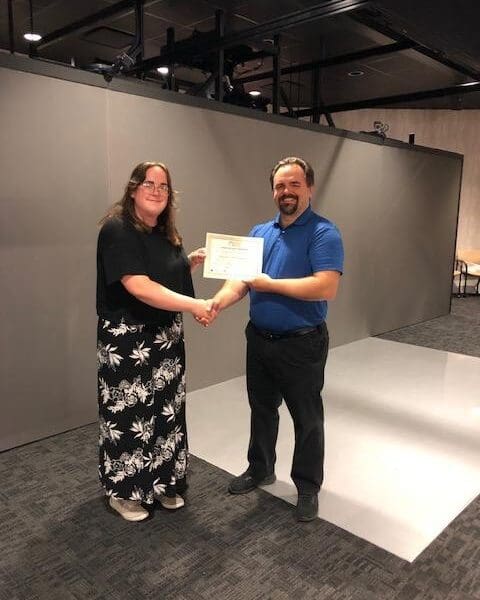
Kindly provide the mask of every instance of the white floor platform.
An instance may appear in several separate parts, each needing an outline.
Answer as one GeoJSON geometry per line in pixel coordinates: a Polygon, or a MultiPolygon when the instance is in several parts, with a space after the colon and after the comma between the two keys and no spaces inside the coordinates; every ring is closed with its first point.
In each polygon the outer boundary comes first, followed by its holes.
{"type": "MultiPolygon", "coordinates": [[[[330,350],[324,394],[326,425],[325,481],[320,494],[320,517],[409,561],[413,561],[480,492],[480,359],[471,357],[373,338],[368,338],[330,350]]],[[[249,411],[244,381],[242,377],[190,393],[188,397],[188,417],[190,449],[193,454],[233,474],[238,474],[246,468],[246,454],[249,432],[249,411]]],[[[293,443],[293,430],[287,410],[282,403],[280,432],[277,447],[277,482],[265,490],[291,503],[296,503],[296,491],[289,477],[293,443]]]]}

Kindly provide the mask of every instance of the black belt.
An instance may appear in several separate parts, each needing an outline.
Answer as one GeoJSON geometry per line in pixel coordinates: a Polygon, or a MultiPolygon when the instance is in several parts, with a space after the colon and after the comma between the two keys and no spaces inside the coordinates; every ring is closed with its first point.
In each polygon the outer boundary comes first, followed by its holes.
{"type": "Polygon", "coordinates": [[[265,330],[260,329],[253,325],[253,323],[250,323],[255,333],[267,340],[276,340],[289,338],[302,336],[310,334],[316,332],[322,332],[324,325],[323,323],[317,326],[304,328],[282,332],[277,333],[265,330]]]}

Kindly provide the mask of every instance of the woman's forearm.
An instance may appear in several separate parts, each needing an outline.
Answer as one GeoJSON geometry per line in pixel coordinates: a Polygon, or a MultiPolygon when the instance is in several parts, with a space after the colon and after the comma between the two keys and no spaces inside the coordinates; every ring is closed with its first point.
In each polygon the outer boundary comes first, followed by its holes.
{"type": "Polygon", "coordinates": [[[141,301],[152,307],[169,311],[190,312],[195,314],[201,309],[203,300],[199,300],[173,291],[166,287],[158,283],[151,280],[148,276],[142,275],[127,275],[122,277],[121,281],[127,291],[141,301]]]}

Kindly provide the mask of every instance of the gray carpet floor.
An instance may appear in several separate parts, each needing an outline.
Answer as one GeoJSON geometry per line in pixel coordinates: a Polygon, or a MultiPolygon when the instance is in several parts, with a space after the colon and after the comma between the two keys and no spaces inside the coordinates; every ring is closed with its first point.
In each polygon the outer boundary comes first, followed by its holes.
{"type": "Polygon", "coordinates": [[[478,296],[468,296],[464,298],[452,298],[451,314],[383,334],[378,337],[383,339],[422,346],[457,353],[480,357],[480,295],[478,296]]]}
{"type": "Polygon", "coordinates": [[[238,497],[225,492],[230,475],[193,456],[186,508],[172,513],[157,506],[149,520],[141,523],[129,523],[107,510],[96,481],[96,424],[0,454],[0,532],[0,600],[133,600],[156,599],[194,600],[315,599],[347,600],[480,600],[480,497],[475,501],[411,564],[320,519],[308,524],[295,523],[290,505],[260,490],[238,497]]]}
{"type": "MultiPolygon", "coordinates": [[[[0,454],[0,600],[265,600],[304,599],[327,600],[480,600],[480,497],[470,504],[412,564],[407,562],[320,519],[308,524],[295,523],[290,505],[260,490],[244,496],[230,496],[225,490],[230,477],[226,472],[192,456],[186,508],[170,512],[157,506],[148,521],[130,524],[107,510],[96,478],[97,425],[91,425],[0,454]]],[[[472,327],[479,327],[480,307],[477,298],[455,299],[453,315],[388,334],[388,338],[450,350],[470,339],[472,327]],[[453,338],[465,334],[465,339],[459,342],[453,338]]]]}

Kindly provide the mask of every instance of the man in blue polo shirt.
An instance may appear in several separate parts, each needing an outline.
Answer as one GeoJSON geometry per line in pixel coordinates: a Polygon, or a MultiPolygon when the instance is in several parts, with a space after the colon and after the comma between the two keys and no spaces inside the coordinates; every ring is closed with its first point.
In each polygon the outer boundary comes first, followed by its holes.
{"type": "Polygon", "coordinates": [[[343,265],[343,248],[340,233],[333,223],[313,212],[310,203],[313,194],[314,172],[308,162],[296,157],[289,157],[277,162],[270,175],[274,199],[279,211],[274,220],[254,226],[249,236],[264,238],[263,274],[249,281],[227,281],[214,298],[213,313],[226,308],[250,293],[250,321],[246,327],[247,347],[247,386],[251,415],[251,432],[248,453],[249,468],[229,483],[229,492],[233,494],[247,493],[259,486],[275,482],[275,451],[279,419],[278,409],[283,398],[294,421],[295,445],[291,474],[298,491],[296,515],[298,521],[311,521],[318,515],[318,495],[323,479],[324,441],[322,391],[324,380],[324,371],[328,350],[328,333],[326,325],[327,301],[335,298],[343,265]]]}

